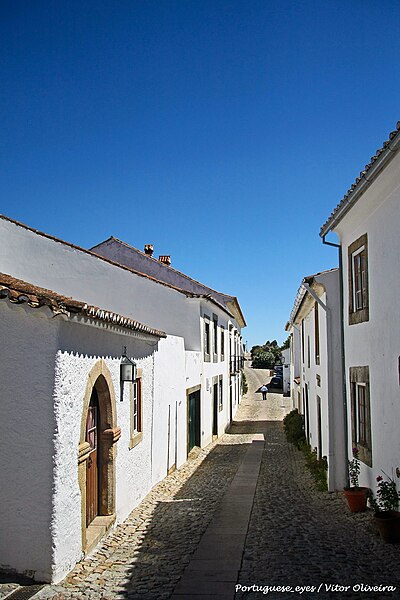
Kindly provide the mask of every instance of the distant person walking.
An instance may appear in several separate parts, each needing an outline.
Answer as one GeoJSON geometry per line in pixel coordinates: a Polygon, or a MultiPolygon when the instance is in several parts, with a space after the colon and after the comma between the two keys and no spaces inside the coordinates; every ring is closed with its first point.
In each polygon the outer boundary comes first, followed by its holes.
{"type": "Polygon", "coordinates": [[[262,399],[265,400],[267,399],[268,386],[264,385],[260,388],[260,390],[262,393],[262,399]]]}

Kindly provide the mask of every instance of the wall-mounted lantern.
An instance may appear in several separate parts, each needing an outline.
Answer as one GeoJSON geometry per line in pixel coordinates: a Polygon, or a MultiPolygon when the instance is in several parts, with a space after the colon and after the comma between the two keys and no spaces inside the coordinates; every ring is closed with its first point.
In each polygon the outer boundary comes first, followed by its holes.
{"type": "Polygon", "coordinates": [[[120,380],[122,385],[125,382],[134,382],[136,379],[136,363],[132,361],[127,357],[126,352],[126,347],[124,347],[120,365],[120,380]]]}

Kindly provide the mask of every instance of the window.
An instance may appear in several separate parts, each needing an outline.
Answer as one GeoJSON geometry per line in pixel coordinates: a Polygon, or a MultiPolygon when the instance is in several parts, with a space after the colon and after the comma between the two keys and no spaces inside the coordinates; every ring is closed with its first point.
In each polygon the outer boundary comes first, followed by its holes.
{"type": "Polygon", "coordinates": [[[351,325],[369,320],[369,306],[368,283],[368,245],[367,234],[365,234],[349,246],[348,253],[349,281],[349,324],[351,325]]]}
{"type": "Polygon", "coordinates": [[[360,460],[372,467],[372,451],[371,428],[370,398],[369,395],[369,366],[350,368],[351,417],[352,419],[352,438],[353,446],[358,448],[360,460]]]}
{"type": "Polygon", "coordinates": [[[131,411],[130,428],[131,440],[130,447],[133,447],[142,440],[142,384],[141,377],[138,377],[131,385],[131,411]]]}
{"type": "Polygon", "coordinates": [[[218,403],[218,407],[219,411],[222,411],[223,409],[223,378],[224,377],[220,376],[219,381],[219,388],[218,403]]]}
{"type": "Polygon", "coordinates": [[[319,310],[318,304],[319,303],[315,302],[314,309],[314,313],[315,335],[315,364],[318,365],[320,364],[320,348],[319,327],[319,314],[318,310],[319,310]]]}
{"type": "Polygon", "coordinates": [[[218,358],[218,317],[215,315],[213,315],[213,358],[214,362],[217,362],[218,358]]]}
{"type": "Polygon", "coordinates": [[[220,344],[221,352],[221,361],[224,360],[225,350],[225,330],[222,326],[221,329],[221,340],[220,344]]]}
{"type": "Polygon", "coordinates": [[[208,317],[204,317],[204,357],[205,361],[210,361],[210,322],[208,317]]]}

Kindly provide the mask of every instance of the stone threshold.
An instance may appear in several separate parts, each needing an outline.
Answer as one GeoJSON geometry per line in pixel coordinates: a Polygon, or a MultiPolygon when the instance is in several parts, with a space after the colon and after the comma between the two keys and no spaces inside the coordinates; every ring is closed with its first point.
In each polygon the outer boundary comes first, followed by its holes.
{"type": "Polygon", "coordinates": [[[110,515],[104,515],[95,517],[86,529],[86,545],[84,550],[86,555],[92,552],[99,542],[109,530],[110,530],[116,519],[116,514],[110,515]]]}

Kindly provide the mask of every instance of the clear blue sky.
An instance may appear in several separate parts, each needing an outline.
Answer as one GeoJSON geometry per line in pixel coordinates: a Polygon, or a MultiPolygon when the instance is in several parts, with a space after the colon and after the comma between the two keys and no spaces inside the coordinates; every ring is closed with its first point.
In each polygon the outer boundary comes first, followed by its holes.
{"type": "Polygon", "coordinates": [[[308,1],[226,0],[2,0],[0,8],[1,83],[0,212],[29,225],[87,248],[112,235],[142,249],[145,243],[154,243],[156,254],[171,254],[174,267],[221,291],[237,295],[249,324],[243,335],[249,346],[275,338],[282,342],[286,336],[284,329],[302,276],[337,265],[337,251],[322,246],[318,230],[400,117],[400,3],[396,0],[308,1]]]}

